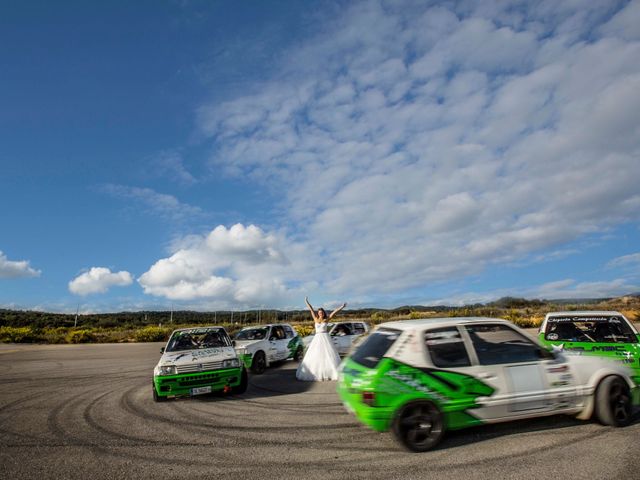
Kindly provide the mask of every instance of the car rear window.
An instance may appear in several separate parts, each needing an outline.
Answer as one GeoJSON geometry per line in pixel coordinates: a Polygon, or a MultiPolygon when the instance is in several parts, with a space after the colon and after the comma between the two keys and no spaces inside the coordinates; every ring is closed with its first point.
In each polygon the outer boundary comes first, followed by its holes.
{"type": "Polygon", "coordinates": [[[398,338],[402,332],[398,330],[386,329],[380,329],[368,336],[365,340],[356,350],[351,357],[352,360],[368,368],[372,368],[376,367],[384,355],[398,338]]]}
{"type": "Polygon", "coordinates": [[[547,321],[545,332],[545,339],[549,341],[581,342],[600,343],[634,343],[637,341],[632,329],[622,317],[618,316],[559,316],[557,317],[550,317],[547,321]]]}

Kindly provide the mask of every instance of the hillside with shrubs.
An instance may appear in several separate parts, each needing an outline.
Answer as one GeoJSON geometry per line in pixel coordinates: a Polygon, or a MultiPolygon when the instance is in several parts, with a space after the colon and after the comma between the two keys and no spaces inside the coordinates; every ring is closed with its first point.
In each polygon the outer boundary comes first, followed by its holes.
{"type": "MultiPolygon", "coordinates": [[[[221,325],[232,335],[242,327],[250,325],[284,322],[292,324],[302,337],[311,334],[314,328],[308,312],[304,310],[289,311],[267,310],[200,312],[192,311],[152,311],[86,314],[80,315],[0,309],[0,343],[45,343],[54,344],[148,342],[166,341],[173,329],[205,325],[221,325]]],[[[474,304],[461,307],[443,306],[404,306],[393,309],[352,309],[341,312],[337,320],[364,320],[373,325],[389,321],[424,318],[476,316],[506,319],[523,328],[534,328],[539,326],[547,312],[551,311],[602,310],[613,310],[621,312],[632,322],[640,322],[640,293],[614,298],[575,300],[544,300],[507,297],[485,304],[474,304]]]]}

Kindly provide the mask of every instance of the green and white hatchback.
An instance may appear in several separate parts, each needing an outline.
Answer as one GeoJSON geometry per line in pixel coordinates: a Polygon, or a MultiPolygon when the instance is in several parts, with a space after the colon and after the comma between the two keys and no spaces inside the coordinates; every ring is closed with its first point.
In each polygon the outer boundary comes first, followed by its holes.
{"type": "Polygon", "coordinates": [[[624,315],[616,311],[570,311],[568,312],[551,312],[547,314],[540,328],[539,339],[543,345],[548,345],[586,355],[593,355],[607,357],[625,364],[633,370],[636,375],[640,375],[640,335],[624,315]]]}
{"type": "Polygon", "coordinates": [[[189,396],[221,392],[243,393],[247,388],[248,380],[246,370],[235,352],[232,342],[224,328],[215,326],[174,330],[166,346],[161,349],[162,356],[154,369],[153,384],[153,399],[157,402],[163,401],[170,397],[189,396]]]}
{"type": "Polygon", "coordinates": [[[624,366],[598,357],[574,356],[546,349],[508,321],[486,318],[444,318],[390,322],[382,324],[341,365],[338,392],[345,406],[364,424],[377,431],[392,430],[401,445],[412,451],[426,451],[438,443],[446,430],[454,430],[477,425],[562,413],[574,415],[585,420],[595,414],[602,424],[624,426],[631,421],[633,405],[640,403],[639,378],[632,378],[630,370],[624,366]]]}

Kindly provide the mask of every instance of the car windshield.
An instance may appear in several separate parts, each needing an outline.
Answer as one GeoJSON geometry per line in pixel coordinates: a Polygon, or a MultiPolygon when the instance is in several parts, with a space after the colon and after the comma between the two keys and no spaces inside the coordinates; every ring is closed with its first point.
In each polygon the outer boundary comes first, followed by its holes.
{"type": "Polygon", "coordinates": [[[264,327],[262,328],[252,328],[244,329],[237,333],[235,339],[238,340],[260,340],[265,339],[268,333],[268,328],[264,327]]]}
{"type": "Polygon", "coordinates": [[[189,350],[196,350],[208,348],[223,347],[230,346],[230,342],[226,333],[222,328],[198,328],[196,329],[182,330],[174,332],[169,340],[168,345],[165,351],[170,352],[189,350]]]}
{"type": "Polygon", "coordinates": [[[366,367],[371,368],[376,367],[384,355],[398,338],[401,332],[397,330],[387,329],[379,329],[368,337],[357,349],[351,357],[352,360],[366,367]]]}
{"type": "Polygon", "coordinates": [[[545,339],[549,341],[581,342],[604,343],[633,343],[637,341],[632,329],[622,317],[618,316],[593,316],[587,317],[573,316],[564,316],[560,317],[550,317],[547,321],[545,332],[545,339]]]}

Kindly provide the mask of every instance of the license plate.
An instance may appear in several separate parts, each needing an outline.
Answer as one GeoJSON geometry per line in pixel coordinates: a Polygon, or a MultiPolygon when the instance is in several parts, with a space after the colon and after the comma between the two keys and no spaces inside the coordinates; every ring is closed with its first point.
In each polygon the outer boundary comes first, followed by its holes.
{"type": "Polygon", "coordinates": [[[211,386],[205,386],[203,387],[192,388],[191,391],[191,395],[195,395],[206,394],[211,393],[212,389],[211,386]]]}

